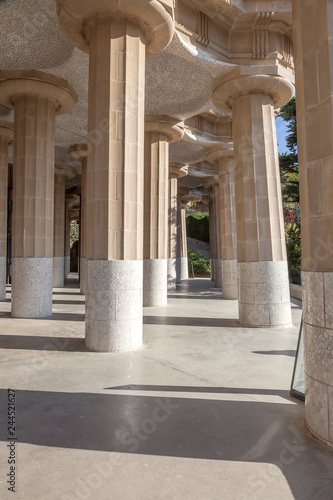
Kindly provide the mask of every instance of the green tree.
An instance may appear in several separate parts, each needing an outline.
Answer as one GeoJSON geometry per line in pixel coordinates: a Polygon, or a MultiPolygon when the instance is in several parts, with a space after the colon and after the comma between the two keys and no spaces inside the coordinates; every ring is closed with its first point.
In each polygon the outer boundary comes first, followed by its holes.
{"type": "Polygon", "coordinates": [[[279,156],[282,192],[282,196],[284,204],[291,203],[299,203],[299,186],[298,163],[297,138],[296,100],[294,96],[282,109],[279,115],[287,124],[287,130],[288,134],[285,141],[290,152],[281,154],[279,156]]]}
{"type": "Polygon", "coordinates": [[[75,243],[79,240],[79,225],[76,221],[72,221],[70,225],[70,244],[71,248],[73,247],[75,243]]]}

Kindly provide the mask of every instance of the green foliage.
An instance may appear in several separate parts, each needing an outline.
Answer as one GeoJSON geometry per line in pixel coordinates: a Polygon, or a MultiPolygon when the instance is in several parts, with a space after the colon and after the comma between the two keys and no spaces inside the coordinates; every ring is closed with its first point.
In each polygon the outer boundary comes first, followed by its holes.
{"type": "Polygon", "coordinates": [[[188,266],[189,276],[193,275],[192,274],[192,267],[191,262],[193,262],[193,264],[194,274],[197,275],[201,276],[210,275],[210,261],[204,258],[195,252],[188,250],[188,266]]]}
{"type": "Polygon", "coordinates": [[[297,284],[301,284],[301,261],[302,257],[301,248],[301,229],[299,224],[295,222],[296,223],[285,224],[286,241],[288,260],[289,273],[289,277],[291,282],[297,284]]]}
{"type": "Polygon", "coordinates": [[[202,241],[209,242],[209,215],[207,214],[192,213],[186,215],[186,221],[187,233],[188,237],[196,238],[202,241]]]}
{"type": "Polygon", "coordinates": [[[286,138],[286,143],[290,152],[281,154],[279,156],[282,192],[283,203],[299,203],[299,186],[298,163],[297,140],[296,100],[294,96],[282,109],[279,116],[288,124],[287,128],[288,134],[286,138]]]}
{"type": "Polygon", "coordinates": [[[72,249],[74,245],[79,239],[79,225],[76,221],[72,221],[70,227],[70,246],[72,249]]]}
{"type": "Polygon", "coordinates": [[[279,115],[284,121],[288,123],[287,130],[290,133],[287,137],[286,142],[288,148],[293,154],[297,156],[297,130],[296,107],[296,99],[294,96],[282,109],[279,115]]]}

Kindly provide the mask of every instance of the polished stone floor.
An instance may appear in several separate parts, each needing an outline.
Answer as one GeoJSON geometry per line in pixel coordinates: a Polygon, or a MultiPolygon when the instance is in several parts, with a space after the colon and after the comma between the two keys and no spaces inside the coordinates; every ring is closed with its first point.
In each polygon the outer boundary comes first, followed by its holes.
{"type": "Polygon", "coordinates": [[[301,500],[331,500],[333,496],[333,452],[311,438],[304,425],[304,403],[289,397],[289,391],[301,313],[299,302],[293,304],[294,328],[281,330],[247,329],[237,325],[237,302],[222,301],[209,280],[188,280],[169,296],[169,306],[144,310],[144,347],[138,351],[116,354],[102,354],[87,352],[84,347],[84,297],[79,294],[77,280],[67,281],[66,288],[54,290],[54,315],[49,320],[26,320],[10,319],[10,302],[0,303],[0,407],[0,498],[63,500],[74,499],[146,499],[301,500]],[[7,491],[7,388],[16,390],[17,442],[16,446],[17,460],[16,496],[7,491]]]}

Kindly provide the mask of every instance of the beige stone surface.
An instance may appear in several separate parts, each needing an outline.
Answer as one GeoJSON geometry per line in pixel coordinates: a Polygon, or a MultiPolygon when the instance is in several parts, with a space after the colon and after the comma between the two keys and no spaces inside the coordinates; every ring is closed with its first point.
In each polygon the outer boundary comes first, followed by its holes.
{"type": "Polygon", "coordinates": [[[169,148],[167,137],[158,133],[146,132],[145,137],[144,204],[144,259],[166,259],[168,256],[168,210],[169,148]]]}
{"type": "Polygon", "coordinates": [[[260,93],[244,95],[234,101],[233,113],[236,209],[237,219],[237,250],[239,262],[272,261],[286,260],[286,252],[280,179],[274,111],[273,103],[270,97],[260,93]]]}
{"type": "Polygon", "coordinates": [[[333,207],[331,166],[333,157],[333,118],[332,97],[333,93],[332,52],[332,6],[330,1],[304,2],[293,0],[293,15],[295,35],[296,75],[298,138],[302,231],[302,284],[304,315],[304,348],[306,380],[306,423],[315,437],[333,447],[333,416],[332,412],[333,396],[332,382],[333,372],[332,358],[333,264],[331,236],[333,207]]]}
{"type": "Polygon", "coordinates": [[[103,17],[107,19],[111,17],[123,19],[128,17],[140,30],[140,36],[145,37],[147,56],[151,56],[160,52],[171,42],[174,32],[173,9],[173,3],[168,0],[161,2],[157,0],[129,0],[125,1],[113,0],[106,2],[103,0],[95,0],[93,3],[89,0],[57,0],[57,9],[60,25],[63,31],[70,41],[83,51],[90,53],[91,42],[89,27],[93,26],[96,16],[103,17]],[[158,36],[155,35],[158,29],[158,36]]]}
{"type": "Polygon", "coordinates": [[[66,179],[74,178],[76,174],[75,168],[65,164],[57,164],[56,162],[55,167],[54,196],[54,224],[53,247],[53,286],[60,288],[64,286],[64,281],[65,271],[64,267],[65,261],[65,234],[66,230],[65,228],[66,218],[65,214],[66,206],[65,194],[66,184],[66,179]]]}
{"type": "Polygon", "coordinates": [[[7,234],[7,221],[8,175],[8,150],[9,144],[11,144],[14,136],[13,125],[7,122],[0,121],[0,281],[0,300],[5,300],[6,296],[6,278],[7,234]]]}
{"type": "Polygon", "coordinates": [[[72,160],[77,161],[81,163],[81,184],[80,207],[80,263],[82,260],[82,267],[80,264],[80,289],[82,294],[84,294],[86,289],[86,275],[85,262],[87,254],[87,245],[86,241],[87,235],[87,166],[88,144],[75,144],[70,147],[68,151],[72,160]]]}
{"type": "Polygon", "coordinates": [[[144,116],[145,48],[138,26],[110,21],[97,23],[90,29],[90,76],[89,99],[89,128],[91,136],[95,138],[88,153],[87,190],[87,227],[90,237],[87,243],[87,258],[100,260],[105,259],[142,259],[143,211],[143,170],[144,116]]]}

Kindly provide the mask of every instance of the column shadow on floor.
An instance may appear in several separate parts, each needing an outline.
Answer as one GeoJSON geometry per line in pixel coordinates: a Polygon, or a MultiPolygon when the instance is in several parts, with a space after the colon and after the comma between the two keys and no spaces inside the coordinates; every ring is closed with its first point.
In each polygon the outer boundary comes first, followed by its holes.
{"type": "Polygon", "coordinates": [[[73,305],[79,306],[81,305],[85,305],[85,300],[81,301],[69,300],[64,299],[62,300],[53,300],[53,304],[73,305]]]}
{"type": "MultiPolygon", "coordinates": [[[[285,404],[238,400],[201,399],[198,394],[191,393],[191,397],[170,397],[160,398],[144,395],[139,396],[106,394],[32,391],[17,390],[16,397],[19,442],[42,446],[169,457],[240,462],[239,474],[243,473],[241,462],[273,464],[273,468],[267,471],[264,480],[257,471],[247,478],[249,486],[249,498],[256,498],[256,493],[260,492],[260,482],[264,481],[266,489],[276,478],[276,467],[280,469],[287,480],[296,500],[309,500],[315,498],[320,490],[333,483],[333,456],[332,451],[317,443],[307,433],[303,420],[297,419],[293,406],[285,404]]],[[[1,416],[0,440],[7,441],[4,411],[1,416]]],[[[0,401],[7,401],[7,390],[0,390],[0,401]]]]}
{"type": "Polygon", "coordinates": [[[0,349],[21,350],[55,351],[66,352],[88,352],[84,344],[84,338],[51,337],[14,335],[0,335],[0,349]]]}
{"type": "Polygon", "coordinates": [[[268,351],[251,351],[256,354],[271,355],[282,355],[289,356],[295,358],[296,354],[296,350],[272,350],[268,351]]]}
{"type": "Polygon", "coordinates": [[[289,391],[285,390],[264,389],[252,388],[226,387],[200,386],[175,386],[153,385],[143,385],[133,384],[131,385],[124,385],[105,388],[105,390],[118,390],[122,391],[126,390],[131,391],[176,392],[198,393],[225,394],[251,394],[280,396],[294,403],[295,399],[291,397],[289,391]]]}
{"type": "Polygon", "coordinates": [[[240,328],[238,320],[223,318],[203,318],[192,316],[194,317],[188,317],[180,316],[182,317],[160,316],[143,316],[143,324],[148,325],[160,325],[177,326],[181,326],[214,327],[221,327],[236,328],[240,328]]]}

